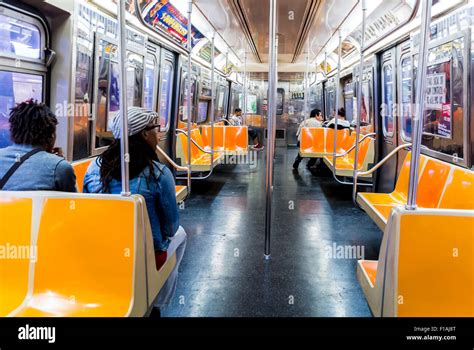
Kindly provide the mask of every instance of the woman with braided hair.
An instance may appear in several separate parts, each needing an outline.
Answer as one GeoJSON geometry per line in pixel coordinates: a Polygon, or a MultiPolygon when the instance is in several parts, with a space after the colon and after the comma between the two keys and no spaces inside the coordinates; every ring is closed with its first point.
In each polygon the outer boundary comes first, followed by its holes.
{"type": "Polygon", "coordinates": [[[69,192],[76,192],[76,179],[73,168],[62,156],[60,149],[54,147],[56,139],[56,127],[58,123],[57,118],[46,105],[32,100],[28,100],[11,109],[9,118],[10,130],[10,137],[13,143],[10,147],[0,149],[0,190],[18,191],[49,190],[69,192]]]}

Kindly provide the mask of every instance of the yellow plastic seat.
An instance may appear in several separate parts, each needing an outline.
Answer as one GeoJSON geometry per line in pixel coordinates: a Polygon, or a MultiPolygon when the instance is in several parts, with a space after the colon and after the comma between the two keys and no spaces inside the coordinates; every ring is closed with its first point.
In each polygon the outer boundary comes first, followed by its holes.
{"type": "Polygon", "coordinates": [[[474,317],[474,266],[472,262],[474,258],[474,210],[419,209],[410,212],[398,205],[392,212],[384,234],[378,261],[359,260],[358,265],[357,276],[371,310],[374,316],[397,317],[474,317]]]}
{"type": "MultiPolygon", "coordinates": [[[[248,154],[248,126],[214,126],[214,148],[215,152],[222,153],[222,152],[226,155],[244,155],[248,154]]],[[[202,134],[203,146],[207,151],[211,149],[211,127],[207,125],[201,127],[202,134]]]]}
{"type": "MultiPolygon", "coordinates": [[[[32,245],[37,246],[36,263],[31,265],[29,271],[20,265],[8,266],[22,283],[15,282],[4,287],[1,293],[14,295],[6,309],[2,303],[3,310],[8,316],[27,317],[45,317],[58,316],[65,317],[144,316],[149,310],[176,263],[176,255],[172,254],[158,272],[156,268],[152,236],[145,202],[143,197],[136,195],[129,197],[109,195],[75,194],[67,194],[56,192],[2,192],[1,211],[9,210],[5,202],[21,200],[25,203],[33,203],[34,213],[29,220],[32,245]],[[113,213],[115,220],[103,220],[103,216],[98,216],[98,213],[113,213]],[[14,300],[17,304],[20,299],[22,304],[11,310],[14,300]],[[24,297],[24,279],[29,293],[24,297]],[[35,221],[39,225],[30,225],[35,221]]],[[[7,266],[0,260],[2,270],[7,266]]],[[[9,217],[5,222],[11,222],[9,217]]]]}
{"type": "MultiPolygon", "coordinates": [[[[215,125],[214,128],[214,151],[217,152],[223,152],[224,150],[224,131],[225,127],[223,126],[219,126],[215,125]]],[[[203,145],[206,150],[210,150],[211,148],[211,126],[205,125],[201,127],[203,145]]]]}
{"type": "MultiPolygon", "coordinates": [[[[452,184],[452,188],[445,191],[448,176],[453,172],[457,173],[453,166],[447,163],[421,155],[420,162],[417,198],[417,206],[424,208],[438,208],[441,200],[446,194],[451,195],[452,190],[459,190],[459,183],[463,182],[462,178],[456,177],[456,181],[452,184]]],[[[390,194],[382,193],[359,193],[357,200],[359,204],[369,215],[380,228],[384,230],[388,220],[391,210],[398,205],[405,205],[407,201],[411,153],[408,153],[403,165],[394,191],[390,194]]],[[[464,209],[457,205],[451,204],[451,209],[464,209]]],[[[466,178],[469,172],[463,172],[466,178]]],[[[468,182],[473,183],[471,178],[468,182]]],[[[470,185],[471,193],[473,187],[470,185]]],[[[462,195],[461,198],[466,198],[462,195]]]]}
{"type": "Polygon", "coordinates": [[[31,199],[14,196],[6,196],[4,192],[0,192],[0,246],[3,247],[0,260],[0,278],[1,282],[0,295],[0,316],[5,317],[21,305],[27,295],[30,272],[30,260],[36,259],[37,252],[32,241],[31,232],[33,203],[31,199]]]}

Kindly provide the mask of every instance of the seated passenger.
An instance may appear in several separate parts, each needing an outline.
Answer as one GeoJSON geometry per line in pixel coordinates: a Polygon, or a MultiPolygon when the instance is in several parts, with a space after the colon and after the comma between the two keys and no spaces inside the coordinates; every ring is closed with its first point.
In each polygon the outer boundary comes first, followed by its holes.
{"type": "MultiPolygon", "coordinates": [[[[352,127],[351,126],[350,122],[346,120],[346,115],[345,110],[342,106],[338,111],[338,130],[348,128],[352,127]]],[[[325,127],[331,128],[334,129],[335,123],[335,118],[332,118],[331,120],[325,123],[325,127]]]]}
{"type": "MultiPolygon", "coordinates": [[[[301,131],[303,127],[322,127],[323,120],[322,111],[317,109],[312,110],[309,118],[300,123],[297,133],[298,140],[297,145],[298,149],[300,148],[301,136],[301,131]]],[[[303,159],[298,152],[297,156],[293,164],[293,169],[297,170],[301,161],[303,159]]],[[[310,158],[307,163],[306,167],[309,169],[317,163],[318,159],[316,158],[310,158]]]]}
{"type": "Polygon", "coordinates": [[[76,192],[76,178],[72,166],[62,156],[60,148],[55,148],[57,118],[46,105],[33,100],[29,100],[19,104],[11,110],[9,118],[10,128],[10,138],[14,144],[0,150],[0,190],[19,191],[34,191],[45,190],[71,192],[76,192]]]}
{"type": "MultiPolygon", "coordinates": [[[[248,132],[249,138],[253,140],[253,145],[254,143],[253,149],[256,150],[263,150],[264,148],[263,143],[262,145],[259,141],[259,135],[258,131],[254,128],[250,126],[248,128],[248,132]]],[[[229,121],[231,125],[236,126],[238,126],[243,125],[242,116],[242,111],[240,108],[236,108],[234,114],[229,117],[229,121]]]]}
{"type": "MultiPolygon", "coordinates": [[[[128,109],[128,120],[129,126],[128,133],[130,162],[129,163],[130,190],[132,194],[141,194],[145,199],[153,236],[157,270],[166,262],[167,256],[171,256],[175,251],[177,260],[176,265],[170,276],[158,295],[156,306],[161,306],[169,303],[176,287],[179,266],[184,254],[186,243],[186,234],[183,228],[179,226],[179,217],[173,175],[167,167],[159,162],[155,149],[159,141],[160,121],[158,114],[138,107],[133,107],[128,109]]],[[[94,162],[90,164],[84,179],[84,193],[105,193],[120,194],[122,190],[121,173],[121,147],[120,143],[121,131],[121,122],[120,113],[117,113],[112,122],[112,128],[115,139],[111,146],[94,162]]]]}

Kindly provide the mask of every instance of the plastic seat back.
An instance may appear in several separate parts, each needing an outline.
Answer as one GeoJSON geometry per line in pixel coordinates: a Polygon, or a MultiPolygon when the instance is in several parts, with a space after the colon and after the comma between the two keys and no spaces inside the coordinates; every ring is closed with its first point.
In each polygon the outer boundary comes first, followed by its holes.
{"type": "MultiPolygon", "coordinates": [[[[216,126],[215,124],[214,129],[214,148],[216,149],[225,147],[224,146],[224,126],[216,126]]],[[[211,147],[211,138],[212,140],[211,126],[202,126],[201,130],[202,134],[202,140],[205,147],[211,147]]]]}
{"type": "Polygon", "coordinates": [[[440,201],[439,208],[450,209],[463,209],[474,210],[474,172],[467,169],[463,169],[455,166],[454,169],[449,175],[446,181],[446,185],[444,192],[440,201]]]}
{"type": "MultiPolygon", "coordinates": [[[[326,128],[325,153],[333,153],[334,151],[334,129],[326,128]]],[[[336,139],[337,137],[336,146],[336,150],[341,150],[344,144],[346,139],[349,135],[349,130],[347,129],[343,129],[341,130],[337,130],[336,133],[336,139]]]]}
{"type": "Polygon", "coordinates": [[[8,195],[4,193],[0,193],[0,245],[2,248],[2,256],[0,259],[0,278],[1,282],[0,295],[0,316],[4,317],[21,305],[27,294],[30,264],[30,258],[33,260],[37,258],[37,252],[31,241],[32,211],[32,200],[29,198],[17,198],[13,195],[8,195]]]}
{"type": "Polygon", "coordinates": [[[96,158],[91,158],[84,161],[77,162],[72,164],[76,177],[76,184],[78,192],[82,192],[85,175],[88,168],[92,161],[95,161],[96,158]]]}
{"type": "Polygon", "coordinates": [[[445,183],[450,172],[451,166],[447,163],[436,160],[432,158],[427,158],[425,165],[419,179],[417,197],[417,205],[424,208],[434,208],[438,207],[442,192],[445,186],[445,183]]]}
{"type": "Polygon", "coordinates": [[[474,218],[472,214],[462,213],[455,215],[436,211],[420,215],[412,212],[402,216],[400,220],[399,236],[398,250],[394,255],[398,264],[398,270],[396,274],[396,291],[390,299],[398,312],[393,316],[406,317],[420,316],[425,317],[474,317],[474,253],[473,247],[474,227],[474,218]]]}
{"type": "Polygon", "coordinates": [[[57,198],[47,198],[44,204],[38,236],[38,258],[35,270],[34,291],[37,307],[43,312],[59,316],[73,312],[77,316],[127,316],[133,300],[134,281],[135,241],[136,229],[134,221],[137,215],[136,204],[132,198],[127,199],[57,198]],[[102,217],[99,213],[114,213],[114,217],[102,217]],[[50,298],[54,298],[54,303],[48,302],[50,298]],[[95,313],[95,309],[100,309],[100,314],[95,313]]]}
{"type": "Polygon", "coordinates": [[[314,153],[325,153],[325,134],[326,128],[307,128],[305,127],[301,129],[301,135],[300,148],[303,152],[314,153]]]}
{"type": "Polygon", "coordinates": [[[230,151],[242,149],[247,149],[248,145],[248,128],[245,126],[225,126],[225,142],[224,147],[226,151],[230,151]]]}

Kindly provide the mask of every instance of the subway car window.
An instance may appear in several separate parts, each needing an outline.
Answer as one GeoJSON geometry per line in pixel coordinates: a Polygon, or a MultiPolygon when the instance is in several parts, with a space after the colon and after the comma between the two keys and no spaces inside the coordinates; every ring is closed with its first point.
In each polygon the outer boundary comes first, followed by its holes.
{"type": "Polygon", "coordinates": [[[393,73],[394,73],[392,64],[388,63],[383,66],[382,70],[383,74],[382,92],[383,99],[382,112],[382,118],[383,130],[384,136],[392,136],[394,132],[394,117],[393,113],[394,101],[394,88],[393,73]]]}
{"type": "Polygon", "coordinates": [[[400,98],[401,108],[401,138],[406,142],[411,142],[413,107],[413,89],[412,60],[411,56],[405,56],[401,61],[401,94],[400,98]]]}
{"type": "Polygon", "coordinates": [[[143,85],[144,63],[144,56],[136,54],[132,52],[128,52],[127,56],[128,60],[127,73],[127,96],[128,106],[142,107],[143,85]]]}
{"type": "Polygon", "coordinates": [[[464,58],[465,38],[463,37],[430,49],[426,80],[426,86],[423,145],[435,151],[460,159],[465,158],[464,141],[464,115],[465,109],[464,105],[465,89],[464,68],[466,64],[464,58]]]}
{"type": "Polygon", "coordinates": [[[353,86],[352,82],[345,84],[344,91],[344,106],[346,114],[346,119],[351,122],[354,118],[353,99],[354,92],[353,90],[353,86]]]}
{"type": "Polygon", "coordinates": [[[44,44],[39,26],[27,22],[13,17],[6,14],[0,14],[0,53],[20,57],[32,59],[40,59],[42,56],[42,51],[44,47],[44,44]]]}
{"type": "Polygon", "coordinates": [[[155,97],[156,99],[155,86],[156,85],[155,76],[156,63],[155,59],[150,59],[150,58],[146,60],[144,76],[144,105],[143,107],[149,110],[155,110],[155,97]]]}
{"type": "Polygon", "coordinates": [[[10,128],[8,120],[10,111],[15,105],[31,98],[40,102],[43,101],[43,93],[44,77],[39,75],[4,71],[0,71],[0,149],[11,145],[9,128],[10,128]]]}
{"type": "Polygon", "coordinates": [[[161,83],[160,88],[160,103],[159,107],[160,119],[160,123],[161,131],[167,131],[169,127],[170,116],[171,112],[171,107],[173,95],[172,96],[173,88],[173,80],[174,70],[173,65],[171,62],[164,60],[161,68],[160,79],[161,83]]]}
{"type": "Polygon", "coordinates": [[[99,148],[110,145],[113,140],[113,136],[111,130],[112,121],[115,113],[119,111],[119,92],[118,88],[119,70],[117,59],[118,54],[116,45],[101,39],[99,48],[100,52],[99,54],[98,69],[96,85],[96,93],[95,140],[95,148],[99,148]]]}
{"type": "Polygon", "coordinates": [[[10,110],[18,103],[31,99],[43,102],[46,94],[45,88],[46,68],[43,60],[46,37],[43,27],[37,19],[23,14],[2,6],[0,10],[0,56],[5,57],[0,64],[0,149],[11,145],[9,118],[10,110]],[[22,60],[34,62],[33,66],[23,68],[22,60]]]}

